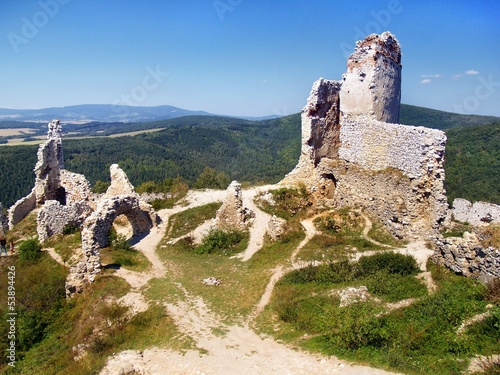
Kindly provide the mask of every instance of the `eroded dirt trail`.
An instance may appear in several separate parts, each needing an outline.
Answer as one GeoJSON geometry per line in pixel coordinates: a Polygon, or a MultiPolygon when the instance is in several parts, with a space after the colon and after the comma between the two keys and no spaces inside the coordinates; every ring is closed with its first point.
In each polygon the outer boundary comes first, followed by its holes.
{"type": "MultiPolygon", "coordinates": [[[[144,374],[216,374],[220,375],[299,374],[320,374],[373,375],[390,374],[385,371],[368,367],[349,364],[334,357],[325,357],[291,349],[270,338],[258,335],[246,323],[242,326],[228,325],[208,308],[201,297],[191,295],[182,285],[176,284],[183,297],[174,303],[166,303],[165,307],[182,333],[194,339],[197,349],[181,353],[171,350],[156,348],[147,349],[141,352],[132,350],[122,352],[110,358],[100,374],[104,375],[126,373],[133,371],[144,374]]],[[[163,237],[168,217],[173,214],[190,208],[223,199],[225,191],[190,192],[187,198],[188,204],[184,206],[177,206],[172,209],[159,211],[164,223],[133,245],[145,254],[153,265],[149,271],[140,273],[123,270],[118,272],[132,287],[128,300],[142,301],[144,297],[141,291],[150,279],[164,276],[168,272],[154,250],[163,237]]],[[[292,268],[300,268],[302,264],[296,264],[295,259],[300,250],[317,232],[311,218],[302,222],[306,236],[291,255],[287,267],[281,266],[274,270],[262,298],[249,318],[249,322],[259,314],[269,301],[276,281],[280,279],[284,272],[292,268]]],[[[257,189],[244,190],[245,205],[256,212],[256,220],[250,235],[250,247],[241,258],[246,261],[261,248],[269,215],[257,209],[253,203],[253,197],[258,193],[257,189]]],[[[132,306],[141,305],[132,301],[132,306]]]]}

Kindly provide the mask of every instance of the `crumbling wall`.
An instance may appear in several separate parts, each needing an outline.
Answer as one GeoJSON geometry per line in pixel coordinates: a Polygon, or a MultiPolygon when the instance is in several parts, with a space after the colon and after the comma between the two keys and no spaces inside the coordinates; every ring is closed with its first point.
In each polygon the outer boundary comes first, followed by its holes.
{"type": "Polygon", "coordinates": [[[8,215],[9,227],[11,228],[18,223],[23,219],[31,212],[36,208],[36,195],[34,187],[31,192],[27,196],[20,199],[16,203],[10,207],[8,211],[8,215]]]}
{"type": "Polygon", "coordinates": [[[347,70],[341,82],[322,79],[315,82],[302,113],[302,141],[301,156],[295,169],[286,176],[282,183],[286,185],[305,183],[308,189],[319,201],[335,207],[360,206],[382,221],[393,235],[403,239],[428,238],[429,234],[436,233],[446,218],[447,204],[444,186],[444,155],[446,135],[438,130],[395,124],[399,119],[401,72],[401,52],[398,41],[392,34],[387,32],[380,35],[373,34],[357,43],[355,51],[348,59],[347,70]]]}
{"type": "Polygon", "coordinates": [[[269,221],[266,228],[266,233],[270,238],[272,241],[276,241],[280,239],[285,234],[287,226],[287,221],[273,214],[269,221]]]}
{"type": "Polygon", "coordinates": [[[500,223],[500,206],[490,203],[480,201],[472,203],[467,200],[460,198],[458,198],[453,201],[452,210],[453,219],[473,225],[482,225],[492,223],[500,223]]]}
{"type": "Polygon", "coordinates": [[[54,200],[46,202],[37,214],[37,232],[39,241],[42,243],[52,236],[62,234],[64,230],[69,224],[80,228],[82,225],[86,217],[89,216],[92,210],[86,202],[80,202],[65,206],[54,200]]]}
{"type": "Polygon", "coordinates": [[[442,264],[457,273],[465,276],[479,278],[480,280],[487,281],[495,277],[500,277],[500,250],[491,246],[483,246],[475,233],[465,232],[463,237],[451,237],[445,238],[441,236],[435,240],[436,250],[433,259],[437,264],[442,264]]]}
{"type": "Polygon", "coordinates": [[[340,111],[344,114],[348,114],[353,116],[366,115],[383,122],[392,123],[397,123],[399,119],[401,88],[401,51],[398,40],[389,32],[385,32],[380,35],[372,34],[368,36],[363,40],[357,42],[355,50],[347,62],[347,70],[343,77],[343,81],[340,96],[340,111]]]}
{"type": "Polygon", "coordinates": [[[127,175],[125,173],[117,164],[112,164],[110,168],[111,183],[106,192],[104,197],[112,197],[120,195],[137,195],[134,187],[130,182],[127,175]]]}
{"type": "Polygon", "coordinates": [[[37,155],[37,162],[34,169],[35,175],[35,187],[34,187],[37,203],[42,204],[47,200],[61,200],[60,195],[60,171],[63,167],[62,162],[63,157],[62,152],[61,124],[59,120],[54,120],[48,124],[48,140],[44,143],[40,145],[37,155]]]}
{"type": "Polygon", "coordinates": [[[60,184],[64,189],[66,204],[71,205],[78,203],[85,202],[89,202],[93,199],[93,195],[91,191],[90,183],[89,182],[84,175],[67,171],[63,169],[60,172],[60,184]]]}
{"type": "Polygon", "coordinates": [[[26,196],[17,201],[9,210],[9,226],[11,227],[18,223],[32,211],[35,209],[37,204],[42,204],[48,200],[58,200],[60,203],[65,204],[65,199],[64,188],[61,187],[60,177],[61,171],[64,167],[63,156],[61,131],[62,131],[61,125],[59,120],[53,120],[48,125],[48,140],[44,143],[40,145],[37,154],[37,162],[34,169],[35,177],[35,185],[31,192],[26,196]]]}
{"type": "Polygon", "coordinates": [[[241,188],[241,184],[233,180],[227,189],[226,197],[221,207],[217,210],[213,225],[214,228],[225,230],[244,230],[251,223],[251,219],[254,217],[254,213],[243,205],[241,188]]]}
{"type": "Polygon", "coordinates": [[[82,257],[78,263],[70,268],[70,273],[66,281],[66,294],[70,296],[83,290],[85,283],[94,281],[97,274],[101,273],[100,248],[109,245],[109,233],[115,219],[121,215],[126,215],[132,227],[134,235],[141,235],[147,232],[158,223],[159,219],[153,208],[148,204],[140,200],[133,187],[128,181],[126,174],[116,164],[111,166],[111,184],[106,194],[98,200],[94,211],[84,221],[82,227],[82,257]]]}

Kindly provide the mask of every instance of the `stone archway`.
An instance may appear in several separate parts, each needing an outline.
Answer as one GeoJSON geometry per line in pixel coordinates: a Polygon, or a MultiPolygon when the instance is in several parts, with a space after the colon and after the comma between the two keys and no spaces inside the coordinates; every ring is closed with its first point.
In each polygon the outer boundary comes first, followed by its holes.
{"type": "Polygon", "coordinates": [[[128,219],[132,226],[134,235],[140,235],[149,232],[150,229],[157,224],[158,218],[156,214],[150,205],[140,201],[137,195],[120,195],[100,200],[95,211],[84,221],[82,232],[82,244],[83,256],[79,263],[70,270],[66,285],[67,295],[71,295],[83,291],[83,285],[86,281],[93,282],[96,275],[101,272],[100,252],[100,248],[107,246],[109,243],[109,232],[116,218],[121,215],[125,215],[128,219]]]}
{"type": "Polygon", "coordinates": [[[129,221],[132,227],[134,235],[140,235],[148,232],[156,223],[156,215],[150,205],[143,203],[135,196],[117,196],[105,200],[99,204],[95,211],[85,220],[83,228],[84,234],[82,240],[82,246],[84,241],[91,245],[100,248],[109,245],[109,232],[116,218],[121,215],[125,215],[129,221]]]}

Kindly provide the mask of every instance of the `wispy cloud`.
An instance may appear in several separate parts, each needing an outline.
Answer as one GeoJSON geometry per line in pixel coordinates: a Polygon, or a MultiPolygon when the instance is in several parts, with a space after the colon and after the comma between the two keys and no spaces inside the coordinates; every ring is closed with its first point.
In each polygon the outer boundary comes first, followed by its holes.
{"type": "Polygon", "coordinates": [[[432,82],[432,80],[430,79],[424,79],[419,82],[422,84],[428,84],[432,82]]]}
{"type": "Polygon", "coordinates": [[[467,71],[464,73],[467,75],[476,75],[480,73],[476,70],[472,69],[467,71]]]}
{"type": "Polygon", "coordinates": [[[424,78],[440,78],[442,77],[441,74],[422,74],[421,77],[424,78]]]}
{"type": "Polygon", "coordinates": [[[461,78],[463,75],[464,74],[457,74],[452,77],[453,80],[457,80],[461,78]]]}

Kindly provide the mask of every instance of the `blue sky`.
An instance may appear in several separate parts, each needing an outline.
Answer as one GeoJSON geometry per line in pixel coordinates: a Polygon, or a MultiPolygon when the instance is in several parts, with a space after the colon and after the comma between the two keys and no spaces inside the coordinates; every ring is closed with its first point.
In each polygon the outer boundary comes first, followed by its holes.
{"type": "Polygon", "coordinates": [[[317,78],[340,79],[346,67],[346,54],[352,52],[356,40],[374,32],[391,31],[399,39],[403,53],[402,102],[448,111],[477,114],[500,115],[500,0],[387,0],[383,1],[329,0],[278,0],[274,1],[254,0],[35,0],[0,0],[0,107],[21,109],[82,104],[170,105],[220,114],[254,116],[297,113],[305,104],[312,84],[317,78]]]}

